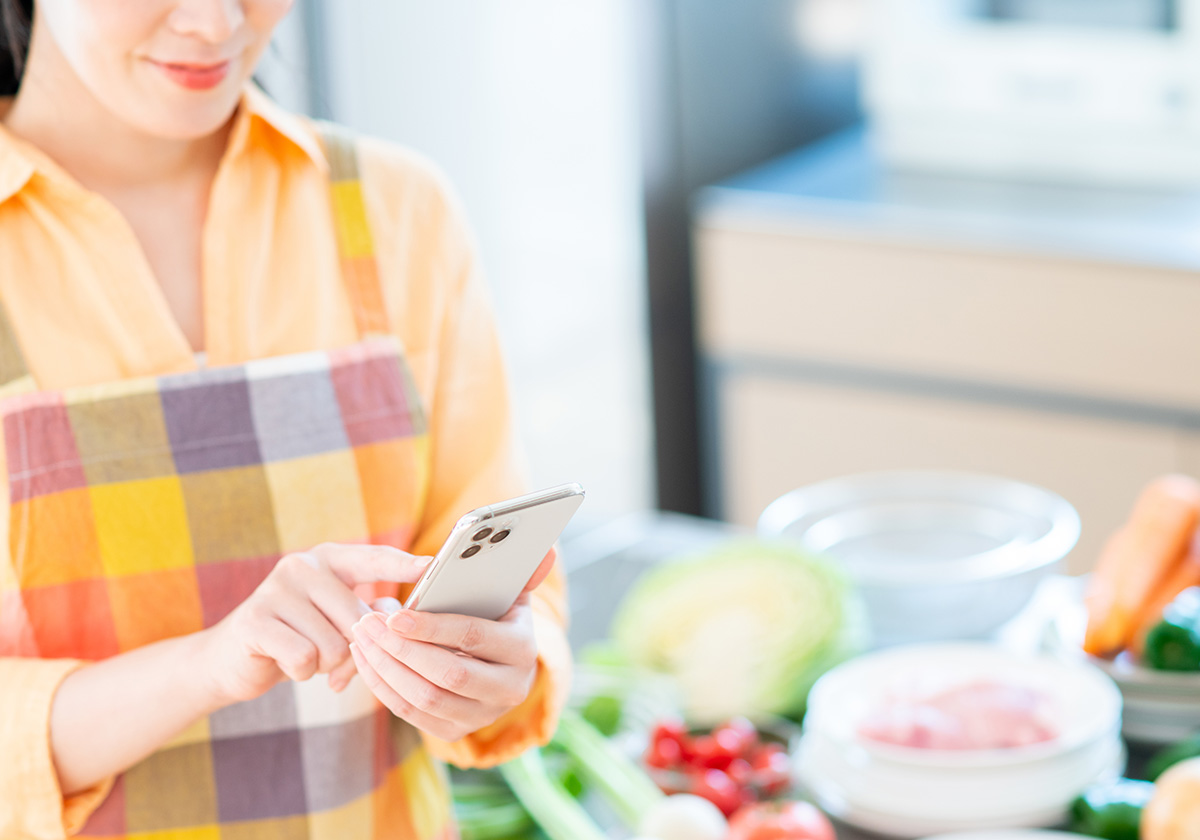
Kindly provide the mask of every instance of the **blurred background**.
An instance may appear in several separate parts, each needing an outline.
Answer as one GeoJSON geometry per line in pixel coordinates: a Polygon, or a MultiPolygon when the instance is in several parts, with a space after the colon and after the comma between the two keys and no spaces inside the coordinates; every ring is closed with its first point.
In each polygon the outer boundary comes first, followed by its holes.
{"type": "Polygon", "coordinates": [[[1192,0],[508,0],[300,0],[263,73],[266,88],[285,104],[415,148],[435,160],[455,183],[477,232],[514,383],[516,410],[535,485],[577,480],[589,489],[585,525],[655,508],[752,525],[771,500],[796,487],[850,473],[881,469],[953,468],[997,474],[1047,487],[1080,511],[1084,531],[1070,568],[1085,570],[1148,479],[1168,471],[1200,472],[1200,353],[1195,314],[1200,311],[1200,4],[1192,0]]]}

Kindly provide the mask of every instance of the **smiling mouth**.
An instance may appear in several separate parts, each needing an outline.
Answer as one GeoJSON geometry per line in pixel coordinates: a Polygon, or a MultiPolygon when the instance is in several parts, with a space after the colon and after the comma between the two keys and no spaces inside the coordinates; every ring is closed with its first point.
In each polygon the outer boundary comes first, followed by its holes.
{"type": "Polygon", "coordinates": [[[150,60],[151,64],[157,68],[171,81],[188,90],[206,90],[217,86],[227,77],[231,68],[232,61],[207,64],[194,64],[166,62],[150,60]]]}

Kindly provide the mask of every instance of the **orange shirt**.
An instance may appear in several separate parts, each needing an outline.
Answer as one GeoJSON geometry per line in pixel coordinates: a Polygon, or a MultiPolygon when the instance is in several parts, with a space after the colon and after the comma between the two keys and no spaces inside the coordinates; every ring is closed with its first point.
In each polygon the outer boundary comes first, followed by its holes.
{"type": "MultiPolygon", "coordinates": [[[[431,485],[412,552],[432,555],[461,513],[525,490],[514,456],[506,383],[491,311],[465,225],[443,182],[425,161],[404,150],[368,139],[361,146],[361,177],[388,309],[430,419],[431,485]]],[[[56,389],[193,370],[197,363],[128,224],[110,202],[86,190],[39,150],[0,128],[0,296],[21,342],[27,364],[42,388],[56,389]]],[[[328,199],[327,163],[310,124],[248,88],[213,186],[203,241],[203,295],[207,364],[215,366],[353,344],[359,338],[340,277],[339,258],[328,199]]],[[[0,836],[58,837],[80,826],[103,793],[102,788],[64,801],[58,787],[48,740],[48,719],[54,691],[76,661],[0,658],[0,836]]],[[[539,677],[526,703],[496,723],[454,744],[425,739],[435,755],[464,766],[497,763],[550,736],[569,683],[570,658],[564,634],[565,606],[562,574],[557,570],[534,596],[535,627],[540,653],[539,677]]],[[[0,590],[13,583],[14,572],[7,554],[0,556],[0,590]]],[[[7,519],[0,516],[0,545],[7,545],[7,519]]]]}

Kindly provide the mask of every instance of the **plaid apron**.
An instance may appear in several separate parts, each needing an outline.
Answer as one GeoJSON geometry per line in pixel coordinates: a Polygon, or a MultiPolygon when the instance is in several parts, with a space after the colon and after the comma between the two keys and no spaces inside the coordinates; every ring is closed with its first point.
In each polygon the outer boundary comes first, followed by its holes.
{"type": "MultiPolygon", "coordinates": [[[[327,541],[409,545],[423,504],[429,463],[425,418],[398,342],[390,335],[358,173],[354,140],[331,126],[321,129],[331,168],[331,196],[343,277],[362,341],[344,349],[251,361],[247,364],[57,391],[36,390],[7,320],[0,327],[0,417],[3,423],[9,487],[10,558],[16,586],[0,592],[0,656],[103,659],[156,641],[201,630],[218,622],[254,590],[282,555],[327,541]]],[[[340,696],[319,676],[304,683],[283,682],[257,700],[228,707],[200,721],[163,748],[119,777],[109,797],[82,830],[82,836],[113,838],[340,840],[363,838],[430,840],[455,837],[444,771],[425,750],[416,731],[387,712],[357,678],[340,696]]]]}

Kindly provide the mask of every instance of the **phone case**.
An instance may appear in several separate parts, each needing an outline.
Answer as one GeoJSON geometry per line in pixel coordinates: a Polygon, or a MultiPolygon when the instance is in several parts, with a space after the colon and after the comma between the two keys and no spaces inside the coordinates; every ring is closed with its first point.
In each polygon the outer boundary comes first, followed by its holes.
{"type": "Polygon", "coordinates": [[[566,484],[472,511],[460,519],[405,604],[405,608],[440,613],[452,613],[494,620],[504,615],[516,600],[583,500],[585,491],[577,484],[566,484]]]}

